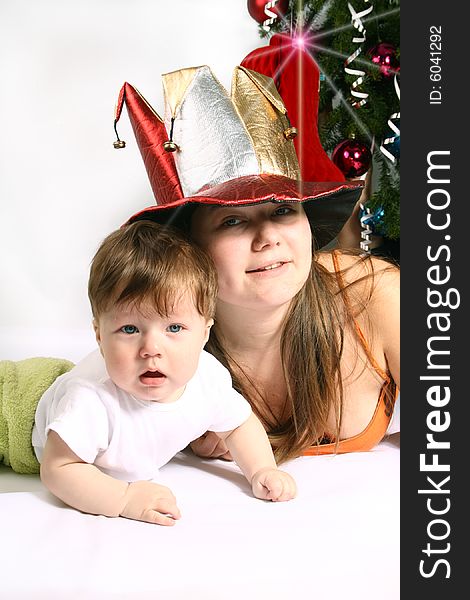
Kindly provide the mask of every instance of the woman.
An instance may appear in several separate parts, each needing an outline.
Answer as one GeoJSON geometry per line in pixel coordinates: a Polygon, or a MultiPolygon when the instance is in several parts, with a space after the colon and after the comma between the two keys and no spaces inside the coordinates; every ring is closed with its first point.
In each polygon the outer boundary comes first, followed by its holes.
{"type": "MultiPolygon", "coordinates": [[[[118,102],[116,122],[125,101],[158,203],[129,219],[151,219],[185,228],[193,240],[211,254],[219,275],[219,296],[216,319],[207,349],[231,370],[235,387],[249,400],[268,431],[279,462],[304,453],[311,454],[368,450],[378,443],[385,434],[399,385],[399,303],[398,269],[381,260],[337,251],[316,251],[332,238],[347,218],[361,190],[357,182],[302,182],[292,140],[295,130],[290,124],[281,100],[270,79],[240,67],[235,70],[230,99],[206,66],[164,75],[168,117],[166,126],[136,90],[125,83],[118,102]]],[[[208,434],[191,445],[199,455],[228,458],[225,446],[214,435],[208,434]]],[[[124,146],[118,139],[115,147],[124,146]]]]}
{"type": "MultiPolygon", "coordinates": [[[[399,386],[399,271],[383,261],[335,252],[320,252],[312,255],[312,236],[308,220],[301,204],[286,205],[261,204],[249,207],[198,208],[192,218],[191,237],[213,257],[219,276],[219,294],[216,323],[207,348],[231,370],[236,387],[248,398],[270,434],[277,456],[281,461],[298,455],[313,446],[311,453],[348,450],[348,443],[332,444],[315,448],[317,442],[348,440],[351,449],[366,450],[378,443],[385,433],[386,419],[368,436],[353,440],[367,429],[378,407],[378,399],[383,387],[385,412],[393,407],[395,384],[399,386]]],[[[212,433],[192,444],[193,450],[200,455],[227,457],[224,445],[212,433]]]]}

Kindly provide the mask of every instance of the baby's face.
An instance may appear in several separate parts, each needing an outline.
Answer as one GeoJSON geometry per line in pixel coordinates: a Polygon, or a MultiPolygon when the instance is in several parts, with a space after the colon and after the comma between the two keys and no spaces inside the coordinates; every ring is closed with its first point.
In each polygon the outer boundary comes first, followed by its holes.
{"type": "Polygon", "coordinates": [[[94,324],[97,341],[104,358],[109,376],[116,385],[133,396],[141,399],[165,403],[177,400],[182,393],[186,384],[195,374],[200,354],[208,338],[212,321],[200,315],[191,298],[186,295],[175,306],[172,313],[167,317],[162,317],[148,306],[144,305],[138,310],[134,307],[117,307],[104,313],[94,324]]]}

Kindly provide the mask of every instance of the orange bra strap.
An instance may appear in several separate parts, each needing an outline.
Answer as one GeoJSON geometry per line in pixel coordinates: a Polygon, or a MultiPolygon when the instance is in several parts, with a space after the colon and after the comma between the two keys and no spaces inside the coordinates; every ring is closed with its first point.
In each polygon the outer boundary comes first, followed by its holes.
{"type": "MultiPolygon", "coordinates": [[[[370,351],[368,344],[362,331],[357,321],[353,317],[353,322],[362,347],[371,365],[377,373],[386,383],[390,383],[390,376],[380,367],[370,351]]],[[[339,287],[343,293],[343,297],[348,313],[353,315],[349,299],[346,290],[339,263],[338,255],[336,250],[333,250],[332,254],[332,258],[339,287]]]]}

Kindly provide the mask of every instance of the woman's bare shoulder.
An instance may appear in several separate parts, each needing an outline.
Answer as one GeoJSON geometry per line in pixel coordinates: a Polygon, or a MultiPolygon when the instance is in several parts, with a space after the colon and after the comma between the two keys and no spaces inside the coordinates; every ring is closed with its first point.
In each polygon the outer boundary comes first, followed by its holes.
{"type": "Polygon", "coordinates": [[[336,264],[340,271],[343,282],[347,285],[361,280],[369,275],[374,274],[374,287],[378,286],[381,287],[399,279],[399,268],[389,262],[378,257],[372,256],[365,257],[361,255],[335,250],[334,252],[319,252],[316,256],[317,261],[330,272],[336,272],[334,257],[336,257],[336,264]]]}
{"type": "MultiPolygon", "coordinates": [[[[336,251],[338,269],[341,273],[341,288],[346,291],[346,295],[351,313],[368,337],[368,345],[373,339],[374,355],[378,356],[382,350],[389,369],[395,382],[399,385],[400,379],[399,358],[400,306],[400,272],[399,268],[387,261],[373,256],[363,257],[336,251]]],[[[322,253],[316,258],[328,271],[335,272],[335,266],[332,253],[322,253]]]]}

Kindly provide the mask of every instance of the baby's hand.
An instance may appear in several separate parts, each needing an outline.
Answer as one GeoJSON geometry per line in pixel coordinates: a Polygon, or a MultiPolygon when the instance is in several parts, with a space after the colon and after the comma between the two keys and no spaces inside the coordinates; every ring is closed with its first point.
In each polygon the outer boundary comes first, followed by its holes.
{"type": "Polygon", "coordinates": [[[174,525],[176,519],[180,518],[180,512],[176,504],[176,500],[170,489],[161,485],[147,481],[138,481],[129,484],[124,499],[124,507],[121,512],[120,516],[136,520],[163,525],[174,525]]]}
{"type": "Polygon", "coordinates": [[[258,498],[276,501],[286,501],[292,499],[296,496],[297,490],[295,481],[288,473],[272,468],[268,468],[257,471],[251,480],[253,494],[258,498]]]}

